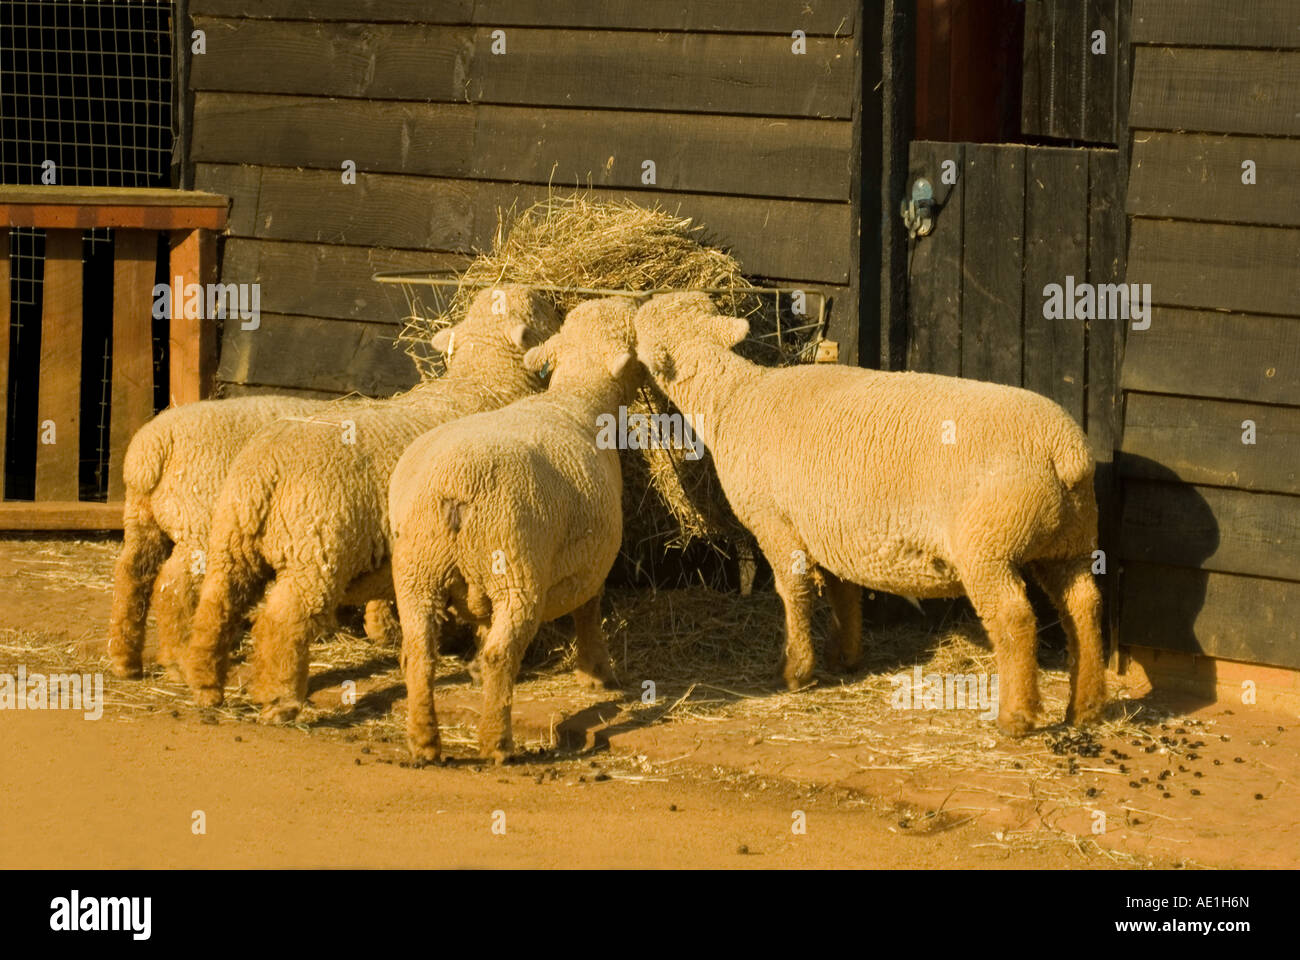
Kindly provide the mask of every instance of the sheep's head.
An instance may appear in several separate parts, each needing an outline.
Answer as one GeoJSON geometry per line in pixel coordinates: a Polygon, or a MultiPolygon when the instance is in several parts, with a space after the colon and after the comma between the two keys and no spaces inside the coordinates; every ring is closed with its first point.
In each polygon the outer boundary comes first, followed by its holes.
{"type": "Polygon", "coordinates": [[[584,302],[569,312],[560,331],[541,345],[529,350],[523,358],[525,368],[533,372],[550,371],[553,384],[579,377],[588,378],[597,370],[633,388],[638,385],[643,369],[637,360],[634,320],[636,304],[628,298],[613,297],[584,302]]]}
{"type": "Polygon", "coordinates": [[[430,341],[434,349],[444,354],[450,371],[454,364],[473,360],[477,356],[509,356],[515,363],[520,354],[551,336],[560,326],[559,318],[553,306],[537,292],[523,285],[502,284],[495,287],[485,288],[476,295],[462,321],[438,331],[430,341]]]}
{"type": "Polygon", "coordinates": [[[639,355],[652,376],[664,382],[672,382],[682,373],[676,348],[687,343],[697,343],[729,351],[746,338],[750,326],[746,319],[720,314],[709,295],[702,293],[674,293],[655,296],[638,310],[634,319],[639,355]]]}

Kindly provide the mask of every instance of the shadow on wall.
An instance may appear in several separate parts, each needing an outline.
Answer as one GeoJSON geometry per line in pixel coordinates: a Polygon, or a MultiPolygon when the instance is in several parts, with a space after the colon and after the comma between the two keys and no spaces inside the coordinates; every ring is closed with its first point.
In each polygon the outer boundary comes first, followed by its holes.
{"type": "MultiPolygon", "coordinates": [[[[1209,572],[1203,567],[1219,548],[1220,536],[1217,520],[1205,499],[1165,465],[1144,457],[1119,452],[1116,467],[1120,475],[1120,513],[1118,543],[1118,642],[1127,648],[1146,647],[1209,656],[1212,652],[1203,645],[1212,638],[1198,634],[1198,619],[1205,604],[1209,572]]],[[[1216,701],[1217,670],[1212,659],[1195,671],[1160,673],[1151,678],[1154,694],[1191,698],[1191,708],[1216,701]]]]}

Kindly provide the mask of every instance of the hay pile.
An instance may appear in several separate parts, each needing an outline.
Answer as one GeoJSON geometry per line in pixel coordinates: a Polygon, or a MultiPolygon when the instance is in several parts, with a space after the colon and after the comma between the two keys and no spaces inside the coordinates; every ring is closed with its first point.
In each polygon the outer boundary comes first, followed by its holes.
{"type": "MultiPolygon", "coordinates": [[[[600,291],[713,289],[720,310],[750,319],[752,336],[740,351],[759,362],[777,366],[810,358],[820,333],[782,316],[780,306],[758,294],[733,256],[707,242],[691,219],[624,201],[597,201],[584,191],[568,195],[553,195],[521,212],[502,211],[491,250],[478,254],[452,287],[406,288],[411,312],[401,338],[425,380],[441,372],[429,342],[435,331],[462,318],[475,294],[484,287],[508,281],[538,286],[563,314],[600,291]]],[[[708,455],[698,461],[684,460],[683,451],[655,450],[624,452],[625,554],[638,564],[648,550],[685,546],[695,539],[704,540],[725,554],[731,545],[749,536],[728,508],[708,455]]],[[[676,412],[667,398],[653,385],[646,386],[629,413],[676,412]]]]}

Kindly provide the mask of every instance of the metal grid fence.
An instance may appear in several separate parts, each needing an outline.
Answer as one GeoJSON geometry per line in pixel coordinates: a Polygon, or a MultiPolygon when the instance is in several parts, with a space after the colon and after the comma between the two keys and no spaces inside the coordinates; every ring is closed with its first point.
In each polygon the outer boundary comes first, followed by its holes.
{"type": "MultiPolygon", "coordinates": [[[[50,182],[68,186],[170,187],[173,144],[172,3],[168,0],[3,0],[0,4],[0,184],[35,185],[50,182]]],[[[4,497],[28,500],[33,494],[44,243],[44,230],[16,228],[10,231],[10,383],[6,435],[4,497]]],[[[108,428],[110,414],[112,231],[87,231],[83,257],[87,296],[84,321],[82,411],[82,486],[85,499],[103,499],[107,492],[108,428]]],[[[165,360],[166,343],[155,334],[155,360],[165,360]]]]}

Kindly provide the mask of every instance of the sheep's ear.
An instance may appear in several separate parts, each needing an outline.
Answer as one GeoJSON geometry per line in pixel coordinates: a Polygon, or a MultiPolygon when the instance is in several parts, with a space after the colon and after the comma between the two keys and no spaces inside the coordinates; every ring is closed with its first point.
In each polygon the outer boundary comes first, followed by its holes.
{"type": "Polygon", "coordinates": [[[520,349],[526,349],[528,340],[530,336],[530,331],[527,325],[520,323],[511,330],[509,335],[512,342],[520,349]]]}
{"type": "Polygon", "coordinates": [[[549,369],[553,363],[553,352],[546,343],[527,350],[523,358],[523,365],[525,369],[531,372],[540,374],[549,369]]]}
{"type": "Polygon", "coordinates": [[[609,371],[615,379],[621,378],[637,361],[636,356],[631,352],[625,352],[610,360],[608,367],[609,371]]]}
{"type": "Polygon", "coordinates": [[[743,318],[735,317],[720,316],[715,319],[714,324],[715,335],[719,341],[728,347],[734,347],[745,339],[749,333],[749,322],[743,318]]]}
{"type": "Polygon", "coordinates": [[[436,332],[431,341],[431,345],[433,349],[441,353],[446,354],[450,353],[451,348],[454,341],[453,327],[444,327],[436,332]]]}

